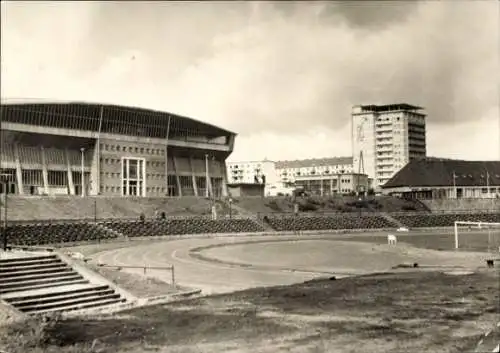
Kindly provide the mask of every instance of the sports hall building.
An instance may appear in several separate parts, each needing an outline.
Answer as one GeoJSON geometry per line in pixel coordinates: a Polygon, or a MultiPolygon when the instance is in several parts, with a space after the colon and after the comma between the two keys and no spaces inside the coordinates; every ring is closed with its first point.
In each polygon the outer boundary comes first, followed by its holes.
{"type": "Polygon", "coordinates": [[[406,198],[429,200],[460,199],[496,199],[500,197],[500,161],[470,161],[432,158],[411,160],[386,183],[382,187],[383,193],[406,198]]]}
{"type": "Polygon", "coordinates": [[[209,196],[217,197],[227,195],[225,161],[232,151],[236,134],[222,128],[185,117],[164,112],[114,105],[71,102],[67,103],[7,103],[1,105],[1,154],[2,192],[24,195],[87,195],[151,197],[162,196],[182,197],[187,196],[209,196]]]}

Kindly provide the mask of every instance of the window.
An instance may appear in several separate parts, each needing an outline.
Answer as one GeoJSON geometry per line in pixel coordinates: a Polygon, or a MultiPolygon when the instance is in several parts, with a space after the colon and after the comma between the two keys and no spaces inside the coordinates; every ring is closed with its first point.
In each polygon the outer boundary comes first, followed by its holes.
{"type": "Polygon", "coordinates": [[[146,170],[146,166],[144,158],[131,158],[123,157],[121,163],[122,161],[122,196],[130,196],[128,195],[136,196],[145,196],[146,188],[145,182],[146,170]]]}

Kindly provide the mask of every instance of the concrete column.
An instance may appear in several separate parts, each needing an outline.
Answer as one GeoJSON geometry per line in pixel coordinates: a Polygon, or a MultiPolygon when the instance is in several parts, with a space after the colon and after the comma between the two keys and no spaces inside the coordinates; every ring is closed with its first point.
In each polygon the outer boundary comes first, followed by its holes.
{"type": "Polygon", "coordinates": [[[69,152],[66,148],[65,151],[66,167],[68,183],[69,191],[70,195],[75,195],[75,190],[73,178],[71,165],[69,156],[69,152]]]}
{"type": "MultiPolygon", "coordinates": [[[[100,191],[100,169],[99,142],[96,140],[90,163],[90,171],[89,188],[88,195],[97,195],[100,191]]],[[[89,155],[90,157],[90,152],[89,155]]]]}
{"type": "Polygon", "coordinates": [[[45,154],[45,150],[43,146],[40,147],[41,151],[41,156],[42,170],[42,174],[44,185],[44,189],[46,194],[49,195],[49,190],[48,175],[48,171],[45,154]]]}
{"type": "Polygon", "coordinates": [[[175,157],[172,152],[170,155],[172,159],[172,164],[174,171],[176,179],[176,181],[178,189],[179,197],[182,197],[182,189],[180,181],[177,170],[177,166],[175,157]]]}
{"type": "Polygon", "coordinates": [[[213,159],[208,159],[208,163],[207,178],[207,187],[209,191],[209,196],[213,198],[214,196],[214,194],[211,180],[212,178],[212,174],[209,172],[213,169],[213,165],[211,169],[210,165],[210,161],[213,159]]]}
{"type": "Polygon", "coordinates": [[[226,163],[227,162],[223,161],[221,162],[222,186],[222,196],[225,197],[229,196],[228,188],[227,187],[227,168],[226,163]]]}
{"type": "Polygon", "coordinates": [[[199,195],[196,180],[194,168],[192,159],[193,158],[189,157],[190,168],[191,170],[192,180],[194,192],[194,194],[197,198],[199,195]]]}
{"type": "Polygon", "coordinates": [[[15,159],[16,169],[16,177],[18,192],[21,195],[25,194],[24,193],[24,189],[22,175],[22,168],[20,160],[18,145],[14,144],[13,148],[14,148],[15,159]]]}

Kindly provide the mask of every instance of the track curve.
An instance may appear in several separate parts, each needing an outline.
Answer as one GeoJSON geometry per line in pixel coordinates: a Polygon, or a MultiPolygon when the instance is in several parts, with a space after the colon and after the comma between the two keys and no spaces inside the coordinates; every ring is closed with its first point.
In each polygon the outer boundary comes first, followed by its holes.
{"type": "MultiPolygon", "coordinates": [[[[172,239],[154,243],[137,245],[132,242],[130,247],[105,251],[92,256],[94,261],[116,266],[152,266],[162,267],[174,265],[176,281],[181,286],[200,289],[206,294],[222,293],[262,286],[285,285],[302,282],[316,278],[329,276],[344,277],[348,275],[373,272],[388,269],[397,261],[399,263],[408,257],[402,245],[391,249],[383,246],[384,242],[383,233],[363,233],[378,238],[380,244],[357,242],[344,242],[358,235],[307,235],[307,237],[293,236],[246,236],[172,239]],[[319,261],[324,256],[320,254],[309,258],[299,266],[293,259],[285,265],[278,262],[280,253],[288,254],[277,247],[275,252],[266,252],[266,243],[292,243],[296,246],[294,255],[298,259],[307,255],[307,248],[301,254],[301,248],[305,242],[312,242],[318,240],[336,241],[339,246],[337,256],[343,255],[344,262],[351,256],[365,256],[362,267],[352,266],[348,268],[319,261]],[[236,248],[246,249],[244,244],[260,243],[260,247],[248,247],[248,252],[252,252],[253,261],[240,261],[245,263],[237,263],[227,260],[227,253],[236,248]],[[374,255],[380,256],[393,258],[385,267],[371,268],[365,264],[375,261],[374,255]],[[226,255],[205,253],[203,249],[213,249],[220,248],[227,250],[226,255]],[[364,244],[363,248],[357,244],[364,244]]],[[[159,270],[148,270],[148,274],[170,283],[171,271],[159,270]]],[[[126,269],[130,272],[143,273],[142,269],[126,269]]],[[[400,234],[403,239],[412,234],[400,234]]],[[[327,253],[332,257],[337,255],[331,253],[327,253]]]]}
{"type": "MultiPolygon", "coordinates": [[[[195,248],[231,242],[236,243],[248,240],[243,237],[225,237],[224,238],[186,239],[171,240],[159,243],[141,245],[102,252],[93,256],[94,261],[111,265],[122,266],[156,266],[160,267],[173,265],[175,269],[176,282],[182,286],[198,288],[202,290],[204,294],[209,294],[229,292],[255,287],[283,284],[290,284],[300,282],[318,277],[318,273],[287,273],[281,270],[268,270],[236,267],[226,264],[217,264],[204,261],[191,256],[191,250],[195,248]]],[[[151,270],[152,275],[168,282],[171,280],[169,271],[151,270]]],[[[127,270],[131,272],[139,273],[143,270],[127,270]]]]}

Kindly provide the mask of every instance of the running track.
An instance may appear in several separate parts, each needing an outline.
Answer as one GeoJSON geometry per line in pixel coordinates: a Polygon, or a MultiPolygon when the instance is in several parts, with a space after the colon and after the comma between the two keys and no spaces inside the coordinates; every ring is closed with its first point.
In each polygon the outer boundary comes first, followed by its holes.
{"type": "MultiPolygon", "coordinates": [[[[204,293],[209,294],[229,292],[255,287],[298,283],[318,277],[319,273],[315,272],[288,272],[277,270],[267,270],[251,268],[244,268],[216,263],[210,263],[194,258],[190,254],[191,250],[198,247],[228,243],[233,243],[262,240],[272,240],[270,236],[234,237],[196,239],[190,238],[166,241],[160,243],[146,244],[102,252],[95,255],[94,260],[99,263],[119,266],[123,265],[136,266],[166,266],[173,265],[175,269],[176,283],[183,286],[202,289],[204,293]]],[[[152,270],[151,274],[170,283],[170,271],[152,270]]],[[[278,239],[296,239],[296,237],[281,237],[278,239]]],[[[128,270],[132,272],[142,272],[142,270],[128,270]]]]}
{"type": "MultiPolygon", "coordinates": [[[[237,267],[221,263],[210,263],[191,256],[190,251],[195,248],[212,245],[253,241],[269,241],[306,239],[325,238],[341,240],[354,237],[371,235],[386,236],[386,233],[337,234],[333,235],[278,236],[267,236],[201,237],[189,237],[137,245],[131,243],[130,247],[101,252],[92,256],[95,262],[116,266],[144,266],[161,267],[174,265],[177,285],[200,289],[206,294],[221,293],[261,286],[284,285],[303,282],[314,278],[330,276],[343,277],[340,273],[327,273],[312,268],[302,269],[296,268],[295,271],[252,267],[237,267]]],[[[148,270],[150,275],[161,279],[170,282],[171,275],[169,271],[153,270],[148,270]]],[[[401,242],[404,242],[404,238],[413,234],[411,232],[397,234],[401,242]]],[[[142,270],[126,269],[131,272],[142,273],[142,270]]],[[[419,232],[418,234],[437,234],[436,232],[428,233],[419,232]]],[[[444,232],[443,234],[450,234],[450,232],[444,232]]],[[[385,242],[383,237],[380,242],[385,242]]]]}
{"type": "MultiPolygon", "coordinates": [[[[270,269],[237,267],[221,263],[210,263],[193,257],[189,254],[193,249],[212,245],[245,242],[249,241],[296,240],[298,236],[238,236],[240,237],[188,238],[178,239],[139,245],[123,248],[101,252],[92,256],[95,262],[118,266],[174,266],[177,283],[182,286],[200,289],[206,294],[212,294],[228,292],[261,286],[284,285],[296,283],[327,275],[323,272],[305,271],[298,269],[294,272],[270,269]]],[[[476,346],[476,352],[500,352],[500,322],[496,328],[486,333],[476,346]]],[[[151,275],[169,282],[171,278],[170,271],[149,270],[151,275]]],[[[356,237],[357,235],[344,235],[327,236],[328,238],[341,240],[347,237],[356,237]]],[[[404,237],[413,235],[410,233],[398,234],[398,238],[404,242],[404,237]]],[[[374,235],[386,235],[386,233],[363,233],[359,236],[374,235]]],[[[324,238],[326,236],[315,236],[307,235],[307,239],[324,238]]],[[[131,270],[131,272],[142,272],[142,270],[131,270]]],[[[332,273],[331,275],[342,277],[342,275],[332,273]]],[[[437,234],[435,231],[427,234],[437,234]]]]}

